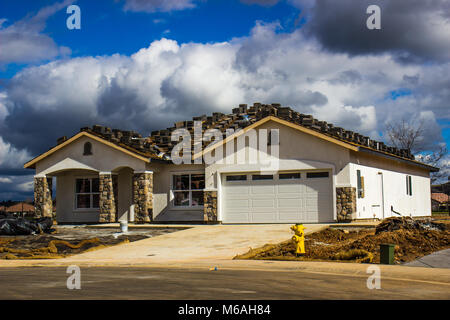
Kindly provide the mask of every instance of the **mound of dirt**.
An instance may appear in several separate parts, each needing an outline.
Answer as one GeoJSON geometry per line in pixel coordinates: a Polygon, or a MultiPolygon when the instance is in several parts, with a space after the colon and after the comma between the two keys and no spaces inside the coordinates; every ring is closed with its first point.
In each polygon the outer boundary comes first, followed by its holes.
{"type": "Polygon", "coordinates": [[[349,257],[354,262],[365,262],[380,263],[380,244],[395,244],[395,263],[401,263],[408,262],[433,252],[450,248],[450,233],[448,224],[440,224],[427,220],[414,220],[410,218],[387,218],[380,223],[376,229],[356,230],[349,231],[330,228],[305,236],[305,255],[297,257],[295,253],[295,244],[290,240],[274,245],[266,245],[262,248],[252,249],[245,254],[236,256],[235,259],[293,260],[320,261],[341,261],[342,257],[349,257]]]}

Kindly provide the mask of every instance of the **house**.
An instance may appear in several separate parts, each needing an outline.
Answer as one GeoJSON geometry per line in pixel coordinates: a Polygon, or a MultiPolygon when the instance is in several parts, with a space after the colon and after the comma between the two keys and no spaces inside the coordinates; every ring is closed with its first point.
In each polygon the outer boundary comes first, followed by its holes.
{"type": "Polygon", "coordinates": [[[0,206],[0,214],[5,212],[6,208],[5,206],[0,206]]]}
{"type": "Polygon", "coordinates": [[[21,216],[28,215],[33,215],[35,211],[35,209],[33,205],[25,202],[22,202],[15,204],[6,208],[5,211],[5,212],[16,215],[23,215],[21,216]]]}
{"type": "Polygon", "coordinates": [[[391,209],[409,216],[427,216],[431,215],[430,190],[430,173],[439,170],[416,160],[409,150],[393,148],[362,135],[313,118],[277,104],[265,105],[256,102],[253,106],[241,105],[230,114],[214,113],[175,123],[174,127],[152,132],[148,138],[131,131],[123,131],[100,126],[85,128],[70,138],[61,137],[56,146],[26,163],[23,167],[34,169],[35,206],[37,216],[50,216],[52,211],[52,183],[56,178],[56,218],[59,223],[101,223],[127,220],[139,223],[150,222],[186,221],[212,223],[279,223],[348,221],[357,219],[384,218],[392,215],[391,209]],[[175,134],[180,138],[179,132],[195,137],[180,147],[180,140],[172,141],[175,134]],[[263,152],[257,154],[258,161],[247,161],[255,150],[254,140],[263,152]],[[264,155],[277,166],[261,164],[264,155]],[[180,164],[175,153],[190,160],[180,164]],[[205,137],[211,132],[216,135],[212,143],[205,137]],[[219,160],[225,149],[226,156],[219,160]]]}
{"type": "Polygon", "coordinates": [[[446,194],[441,192],[434,192],[431,194],[432,206],[432,210],[435,211],[447,211],[450,197],[446,194]]]}

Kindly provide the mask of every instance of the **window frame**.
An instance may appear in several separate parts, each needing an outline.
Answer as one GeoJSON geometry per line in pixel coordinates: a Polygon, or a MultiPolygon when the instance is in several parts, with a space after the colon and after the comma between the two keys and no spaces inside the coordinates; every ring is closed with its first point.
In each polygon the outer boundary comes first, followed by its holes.
{"type": "Polygon", "coordinates": [[[364,176],[361,175],[361,170],[359,169],[357,169],[357,197],[361,199],[365,197],[365,191],[364,176]]]}
{"type": "Polygon", "coordinates": [[[412,196],[412,176],[410,175],[406,175],[406,193],[408,196],[412,196]]]}
{"type": "Polygon", "coordinates": [[[322,179],[326,178],[326,179],[330,178],[330,172],[328,171],[309,171],[311,172],[306,172],[306,179],[322,179]],[[316,174],[326,174],[326,176],[307,176],[311,174],[313,175],[316,174]]]}
{"type": "Polygon", "coordinates": [[[181,171],[179,172],[172,172],[170,175],[170,199],[171,209],[178,210],[198,210],[204,208],[204,204],[200,205],[192,206],[192,192],[199,191],[203,192],[203,196],[206,188],[206,176],[205,172],[199,171],[181,171]],[[189,175],[189,189],[183,190],[175,190],[173,184],[174,180],[174,176],[181,176],[184,175],[189,175]],[[175,192],[189,192],[189,206],[181,206],[175,205],[175,192]],[[205,189],[191,189],[191,181],[192,183],[191,176],[194,175],[203,175],[205,182],[205,189]]]}
{"type": "Polygon", "coordinates": [[[98,179],[99,181],[99,188],[100,186],[100,178],[97,176],[76,176],[74,180],[74,211],[81,212],[95,212],[100,211],[100,190],[97,192],[92,192],[92,187],[92,183],[94,179],[98,179]],[[91,207],[87,208],[78,208],[77,203],[77,196],[79,195],[90,195],[90,203],[91,207]],[[90,189],[91,191],[88,193],[84,192],[80,193],[77,192],[77,180],[82,180],[82,179],[86,180],[86,179],[90,181],[90,189]],[[95,195],[99,195],[99,206],[98,208],[92,207],[93,203],[93,196],[95,195]]]}

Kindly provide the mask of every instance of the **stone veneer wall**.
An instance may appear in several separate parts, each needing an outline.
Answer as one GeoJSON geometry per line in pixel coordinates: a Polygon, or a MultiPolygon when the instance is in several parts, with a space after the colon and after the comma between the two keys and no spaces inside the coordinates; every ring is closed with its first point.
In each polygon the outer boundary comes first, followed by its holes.
{"type": "Polygon", "coordinates": [[[37,218],[48,217],[52,217],[53,213],[52,188],[52,179],[44,177],[38,177],[34,179],[34,189],[35,211],[35,217],[37,218]]]}
{"type": "Polygon", "coordinates": [[[153,173],[144,172],[146,173],[134,173],[133,178],[133,196],[135,223],[142,223],[151,222],[153,217],[153,173]]]}
{"type": "Polygon", "coordinates": [[[99,200],[100,211],[99,222],[101,223],[116,222],[116,216],[117,198],[116,194],[117,184],[117,177],[111,174],[99,174],[99,182],[100,202],[99,200]],[[113,183],[115,179],[116,183],[113,183]],[[116,185],[116,187],[113,186],[116,185]]]}
{"type": "Polygon", "coordinates": [[[204,221],[207,222],[216,222],[218,218],[217,213],[217,191],[204,191],[204,221]]]}
{"type": "Polygon", "coordinates": [[[336,197],[337,219],[340,223],[341,222],[351,221],[354,217],[354,213],[356,213],[356,187],[337,187],[336,190],[336,197]]]}

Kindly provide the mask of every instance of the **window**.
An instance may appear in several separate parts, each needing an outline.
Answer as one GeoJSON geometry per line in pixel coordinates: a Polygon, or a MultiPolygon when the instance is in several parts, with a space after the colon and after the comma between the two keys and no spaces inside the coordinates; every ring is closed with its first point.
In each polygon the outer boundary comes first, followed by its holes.
{"type": "Polygon", "coordinates": [[[412,177],[408,175],[406,177],[406,194],[412,196],[412,177]]]}
{"type": "Polygon", "coordinates": [[[204,202],[204,194],[203,190],[205,187],[205,174],[180,174],[178,175],[173,175],[173,181],[172,188],[174,196],[174,207],[192,207],[203,206],[204,202]]]}
{"type": "Polygon", "coordinates": [[[279,179],[282,180],[301,179],[301,174],[299,173],[281,173],[283,174],[279,174],[279,179]]]}
{"type": "Polygon", "coordinates": [[[361,174],[360,170],[357,170],[357,182],[358,194],[358,198],[364,198],[364,177],[361,176],[361,174]]]}
{"type": "Polygon", "coordinates": [[[76,209],[99,209],[99,199],[100,195],[99,190],[99,178],[76,178],[75,195],[75,205],[76,209]]]}
{"type": "Polygon", "coordinates": [[[252,180],[273,180],[273,175],[252,175],[252,180]]]}
{"type": "Polygon", "coordinates": [[[245,181],[247,180],[247,176],[245,175],[229,175],[226,177],[226,181],[245,181]]]}
{"type": "Polygon", "coordinates": [[[84,145],[84,150],[83,155],[92,155],[92,144],[90,142],[86,142],[84,145]]]}
{"type": "Polygon", "coordinates": [[[307,174],[307,178],[320,178],[329,177],[329,173],[327,172],[308,172],[307,174]]]}

